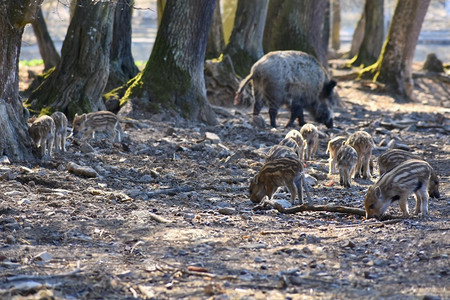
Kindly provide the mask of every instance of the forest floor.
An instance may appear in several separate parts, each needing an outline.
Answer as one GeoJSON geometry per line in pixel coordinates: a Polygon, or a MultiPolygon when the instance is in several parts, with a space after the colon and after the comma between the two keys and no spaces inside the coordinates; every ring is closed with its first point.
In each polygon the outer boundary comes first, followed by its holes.
{"type": "MultiPolygon", "coordinates": [[[[94,151],[73,142],[64,154],[57,153],[51,159],[30,163],[12,164],[0,163],[0,298],[33,299],[113,299],[117,298],[178,299],[450,299],[450,183],[450,120],[450,84],[435,78],[421,77],[415,80],[416,103],[400,104],[374,84],[354,81],[340,81],[336,91],[342,103],[335,110],[335,128],[329,130],[320,124],[321,135],[318,153],[314,159],[306,162],[305,172],[318,180],[311,190],[313,204],[343,205],[363,209],[363,199],[368,188],[379,176],[376,160],[386,143],[393,139],[426,158],[440,176],[440,199],[430,199],[429,217],[414,216],[389,223],[343,213],[311,212],[284,214],[274,209],[256,210],[248,195],[249,181],[263,165],[265,151],[280,141],[288,130],[280,128],[276,131],[252,127],[248,111],[228,110],[229,114],[219,114],[220,126],[210,126],[186,121],[170,115],[154,115],[147,119],[137,118],[122,123],[126,136],[123,142],[114,144],[105,139],[90,141],[94,151]],[[338,175],[328,175],[328,156],[325,152],[328,140],[336,135],[349,134],[357,130],[368,130],[378,146],[373,153],[375,163],[372,178],[368,180],[356,179],[348,190],[340,186],[338,175]],[[67,172],[68,162],[94,168],[99,177],[87,178],[67,172]]],[[[22,68],[21,90],[29,83],[26,68],[22,68]]],[[[281,189],[275,196],[276,200],[289,199],[289,193],[281,189]]],[[[287,123],[288,111],[281,111],[278,124],[287,123]]],[[[391,215],[401,215],[397,203],[388,208],[391,215]]],[[[268,122],[267,110],[260,114],[268,122]]],[[[415,201],[409,197],[411,211],[415,201]]]]}

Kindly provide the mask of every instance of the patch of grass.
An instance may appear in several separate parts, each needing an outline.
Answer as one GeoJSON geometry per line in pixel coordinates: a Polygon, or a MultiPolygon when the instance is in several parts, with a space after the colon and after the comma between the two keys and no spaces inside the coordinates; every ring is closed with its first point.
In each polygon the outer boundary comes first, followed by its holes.
{"type": "Polygon", "coordinates": [[[44,64],[42,59],[34,59],[32,60],[23,60],[19,61],[19,66],[25,66],[32,67],[42,65],[44,64]]]}

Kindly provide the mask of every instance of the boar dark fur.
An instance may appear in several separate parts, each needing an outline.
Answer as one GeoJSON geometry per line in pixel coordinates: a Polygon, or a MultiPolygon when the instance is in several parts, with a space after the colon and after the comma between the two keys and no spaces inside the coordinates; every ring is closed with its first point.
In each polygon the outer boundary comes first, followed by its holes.
{"type": "Polygon", "coordinates": [[[253,111],[253,115],[258,115],[264,105],[269,106],[269,111],[271,126],[276,128],[276,118],[279,108],[283,105],[290,107],[291,115],[286,127],[291,127],[297,118],[300,126],[305,124],[303,113],[304,108],[310,113],[316,122],[324,124],[329,128],[333,127],[333,89],[336,85],[336,81],[330,79],[328,74],[319,62],[312,56],[300,51],[274,51],[265,55],[252,66],[250,74],[241,82],[235,98],[235,105],[240,103],[243,91],[246,85],[252,80],[252,89],[255,100],[253,111]]]}

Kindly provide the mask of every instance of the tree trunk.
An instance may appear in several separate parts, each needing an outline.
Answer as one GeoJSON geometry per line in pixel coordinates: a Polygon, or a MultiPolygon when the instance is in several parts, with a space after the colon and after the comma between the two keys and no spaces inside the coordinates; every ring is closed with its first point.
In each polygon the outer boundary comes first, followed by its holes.
{"type": "Polygon", "coordinates": [[[221,11],[219,3],[221,1],[217,0],[217,1],[212,22],[210,29],[206,48],[206,52],[205,56],[207,60],[208,59],[218,58],[223,51],[225,45],[223,33],[222,18],[221,11]]]}
{"type": "Polygon", "coordinates": [[[115,3],[111,2],[97,2],[93,4],[91,0],[78,0],[73,17],[70,23],[62,48],[60,61],[55,69],[39,87],[31,95],[27,102],[30,108],[35,111],[43,110],[46,114],[55,111],[63,111],[70,119],[76,114],[106,109],[101,97],[109,76],[109,66],[110,48],[112,41],[113,23],[115,3]]]}
{"type": "Polygon", "coordinates": [[[33,0],[18,0],[3,2],[0,6],[0,42],[1,46],[0,65],[0,107],[0,156],[5,155],[12,161],[32,160],[32,148],[27,126],[28,112],[24,107],[19,96],[19,60],[23,30],[25,25],[34,21],[42,0],[37,1],[33,0]]]}
{"type": "Polygon", "coordinates": [[[223,26],[225,45],[227,45],[229,41],[234,25],[234,23],[236,12],[238,0],[223,0],[223,17],[222,15],[223,22],[223,26]]]}
{"type": "Polygon", "coordinates": [[[349,56],[351,58],[352,58],[357,54],[362,43],[363,39],[365,35],[364,33],[366,20],[365,12],[364,8],[363,11],[358,21],[355,29],[353,34],[349,56]]]}
{"type": "Polygon", "coordinates": [[[331,40],[331,47],[336,51],[340,49],[340,35],[341,15],[340,0],[332,0],[332,24],[331,29],[332,27],[331,40]]]}
{"type": "Polygon", "coordinates": [[[315,56],[325,67],[327,62],[326,56],[328,48],[324,48],[322,39],[325,9],[326,9],[327,0],[270,0],[266,21],[266,24],[270,24],[270,26],[266,26],[263,39],[264,52],[279,50],[300,50],[315,56]]]}
{"type": "Polygon", "coordinates": [[[60,56],[55,47],[48,31],[44,17],[41,8],[39,8],[37,17],[35,22],[32,23],[33,30],[35,34],[37,41],[40,53],[44,63],[44,72],[56,66],[60,60],[60,56]]]}
{"type": "Polygon", "coordinates": [[[113,35],[112,40],[110,56],[110,68],[108,81],[105,90],[109,91],[128,82],[132,78],[136,76],[139,71],[134,61],[131,50],[131,41],[132,29],[131,25],[132,9],[133,0],[118,0],[116,6],[114,17],[113,35]]]}
{"type": "Polygon", "coordinates": [[[159,28],[165,7],[166,3],[166,0],[157,0],[157,12],[158,28],[159,28]]]}
{"type": "Polygon", "coordinates": [[[235,71],[239,76],[244,77],[249,74],[252,66],[256,61],[264,55],[262,44],[262,40],[264,32],[265,22],[269,0],[239,0],[236,12],[234,27],[229,42],[223,54],[227,54],[231,57],[235,71]]]}
{"type": "Polygon", "coordinates": [[[204,76],[204,61],[207,38],[215,7],[215,0],[207,0],[203,1],[189,0],[182,1],[174,0],[167,0],[164,12],[151,55],[143,71],[134,78],[122,100],[122,104],[128,100],[137,98],[141,100],[139,109],[158,111],[161,107],[172,110],[176,110],[185,117],[191,119],[198,119],[210,124],[218,124],[215,115],[207,101],[204,76]]]}
{"type": "Polygon", "coordinates": [[[365,19],[365,27],[364,32],[369,34],[364,34],[364,38],[357,54],[352,61],[352,64],[357,66],[361,65],[365,66],[370,65],[376,62],[381,51],[383,42],[384,26],[384,6],[383,4],[384,0],[366,0],[364,9],[365,19]]]}
{"type": "Polygon", "coordinates": [[[330,40],[330,33],[331,9],[331,5],[330,0],[326,0],[324,19],[322,29],[322,48],[326,50],[325,51],[326,59],[328,59],[328,48],[330,40]]]}
{"type": "Polygon", "coordinates": [[[387,84],[386,87],[405,100],[411,100],[413,91],[412,68],[412,64],[414,53],[424,18],[431,0],[398,0],[386,40],[382,51],[376,63],[363,70],[363,74],[368,72],[374,75],[372,80],[387,84]]]}

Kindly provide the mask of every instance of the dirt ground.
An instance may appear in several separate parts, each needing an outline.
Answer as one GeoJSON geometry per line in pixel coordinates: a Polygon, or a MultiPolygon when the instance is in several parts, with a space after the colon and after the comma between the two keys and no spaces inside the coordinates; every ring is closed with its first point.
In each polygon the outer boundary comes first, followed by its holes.
{"type": "MultiPolygon", "coordinates": [[[[399,104],[372,83],[341,81],[336,89],[342,104],[335,109],[335,128],[329,130],[320,124],[321,135],[318,155],[306,164],[306,173],[318,180],[311,188],[313,204],[333,204],[361,208],[366,191],[379,175],[376,160],[390,139],[425,157],[440,176],[440,199],[430,199],[429,217],[416,216],[387,223],[341,213],[315,212],[284,214],[274,209],[254,210],[255,205],[248,198],[249,181],[263,165],[265,152],[280,141],[287,131],[281,128],[276,131],[252,127],[249,111],[230,110],[219,115],[220,125],[211,127],[162,114],[149,118],[124,121],[122,127],[126,135],[123,143],[113,144],[102,138],[90,142],[93,149],[72,142],[64,154],[57,153],[52,159],[33,163],[11,164],[4,161],[0,166],[0,299],[37,299],[343,299],[450,299],[450,217],[450,184],[450,144],[449,140],[450,84],[436,79],[420,78],[415,81],[416,103],[399,104]],[[337,135],[349,134],[357,130],[370,132],[378,146],[373,153],[375,164],[371,180],[356,179],[348,190],[340,186],[338,175],[328,175],[328,156],[325,152],[328,140],[337,135]],[[99,176],[88,178],[70,173],[67,167],[69,162],[94,168],[99,176]]],[[[287,191],[281,190],[274,196],[276,200],[290,199],[287,191]]],[[[28,84],[26,69],[22,68],[21,90],[28,84]]],[[[278,124],[287,123],[288,111],[281,111],[278,124]]],[[[400,215],[398,204],[393,204],[388,212],[393,215],[400,215]]],[[[268,122],[267,110],[260,115],[268,122]]],[[[410,211],[415,201],[410,197],[410,211]]]]}

